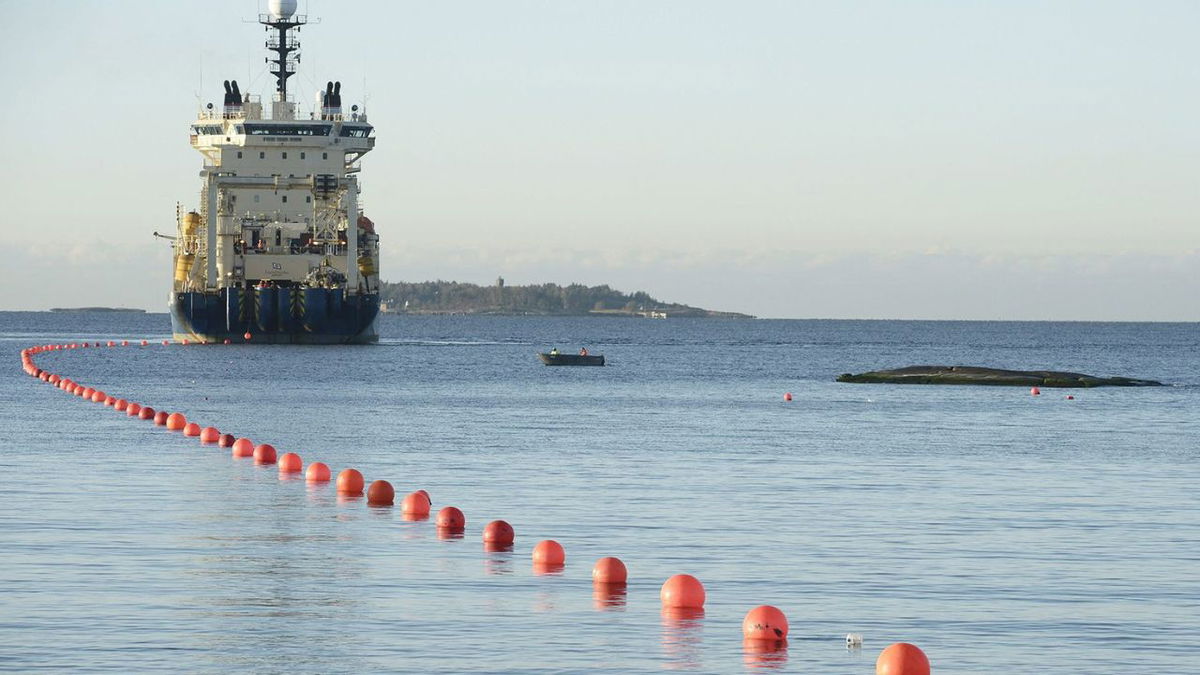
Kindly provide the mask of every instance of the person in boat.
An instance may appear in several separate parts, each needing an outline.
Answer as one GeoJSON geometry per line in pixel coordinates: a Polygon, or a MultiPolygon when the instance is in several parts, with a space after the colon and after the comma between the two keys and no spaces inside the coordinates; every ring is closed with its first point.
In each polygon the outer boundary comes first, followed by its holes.
{"type": "Polygon", "coordinates": [[[588,355],[588,351],[585,347],[581,347],[579,354],[579,355],[583,356],[587,356],[588,355]]]}
{"type": "Polygon", "coordinates": [[[549,354],[552,356],[557,356],[559,353],[556,347],[555,347],[550,350],[549,354]]]}

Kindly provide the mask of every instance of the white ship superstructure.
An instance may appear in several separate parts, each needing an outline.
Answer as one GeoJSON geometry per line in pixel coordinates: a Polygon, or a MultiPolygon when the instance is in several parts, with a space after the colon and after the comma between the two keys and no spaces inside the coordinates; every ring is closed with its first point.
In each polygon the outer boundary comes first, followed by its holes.
{"type": "Polygon", "coordinates": [[[255,335],[268,342],[361,342],[375,339],[373,324],[378,308],[378,240],[373,224],[360,210],[358,175],[361,158],[374,147],[373,127],[357,104],[343,109],[340,82],[326,82],[312,111],[302,112],[289,94],[288,83],[300,58],[297,33],[307,17],[295,14],[296,0],[271,0],[269,14],[258,17],[266,29],[276,89],[269,103],[242,91],[236,81],[225,81],[223,105],[207,104],[191,127],[190,144],[204,156],[200,209],[178,216],[172,310],[177,337],[207,340],[255,335]]]}

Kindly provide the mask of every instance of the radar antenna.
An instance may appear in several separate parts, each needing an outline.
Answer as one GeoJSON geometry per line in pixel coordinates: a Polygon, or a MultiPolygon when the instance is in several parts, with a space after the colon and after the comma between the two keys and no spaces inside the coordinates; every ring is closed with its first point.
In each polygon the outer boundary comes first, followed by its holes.
{"type": "Polygon", "coordinates": [[[270,0],[269,5],[269,13],[259,15],[258,21],[269,35],[265,45],[268,50],[275,52],[276,58],[267,57],[266,61],[274,66],[269,70],[276,77],[277,83],[276,88],[278,100],[287,102],[287,79],[296,73],[296,67],[300,60],[300,43],[298,37],[289,32],[294,28],[298,34],[300,26],[308,24],[307,16],[295,14],[297,0],[270,0]]]}

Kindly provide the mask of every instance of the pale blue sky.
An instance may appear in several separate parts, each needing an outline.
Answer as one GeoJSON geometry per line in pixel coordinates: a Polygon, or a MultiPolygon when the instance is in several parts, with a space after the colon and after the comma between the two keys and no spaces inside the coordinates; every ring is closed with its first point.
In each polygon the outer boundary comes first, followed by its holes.
{"type": "MultiPolygon", "coordinates": [[[[364,77],[379,145],[363,162],[364,204],[383,236],[383,278],[391,280],[453,279],[483,283],[604,283],[673,301],[775,317],[1200,320],[1200,40],[1200,2],[499,2],[309,1],[308,12],[323,21],[302,31],[302,74],[291,80],[304,106],[326,79],[342,79],[345,103],[362,101],[364,77]]],[[[187,144],[187,127],[200,101],[220,101],[221,79],[237,78],[245,90],[269,94],[262,41],[255,0],[67,2],[0,1],[0,121],[7,160],[0,165],[3,233],[17,260],[0,267],[4,310],[99,304],[163,309],[170,281],[170,251],[149,233],[172,229],[175,202],[196,206],[201,158],[187,144]]]]}

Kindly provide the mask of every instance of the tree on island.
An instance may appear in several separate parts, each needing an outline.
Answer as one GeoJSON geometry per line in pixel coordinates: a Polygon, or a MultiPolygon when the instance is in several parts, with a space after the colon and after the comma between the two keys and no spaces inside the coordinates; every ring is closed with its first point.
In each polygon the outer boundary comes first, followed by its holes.
{"type": "Polygon", "coordinates": [[[626,294],[605,285],[590,287],[580,284],[562,286],[550,283],[524,286],[508,286],[500,278],[495,285],[487,286],[449,281],[441,281],[381,283],[380,293],[382,302],[386,303],[390,310],[417,313],[466,313],[512,315],[650,315],[656,313],[668,316],[751,318],[747,315],[728,312],[717,312],[675,303],[661,302],[643,291],[626,294]]]}

